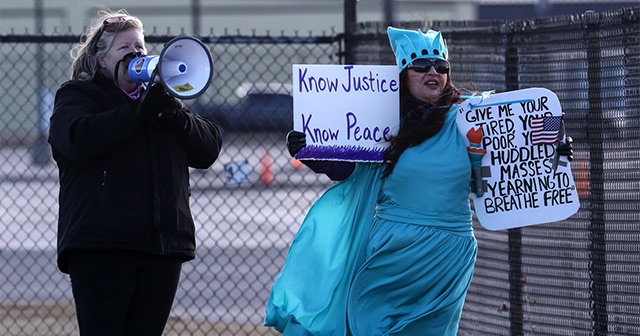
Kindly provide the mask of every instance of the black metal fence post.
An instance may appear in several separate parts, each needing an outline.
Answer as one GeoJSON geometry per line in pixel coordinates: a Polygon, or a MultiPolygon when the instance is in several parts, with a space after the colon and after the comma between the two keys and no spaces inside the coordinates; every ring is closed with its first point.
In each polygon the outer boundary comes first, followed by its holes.
{"type": "Polygon", "coordinates": [[[600,19],[598,13],[588,12],[586,16],[586,40],[588,71],[588,94],[589,110],[587,127],[589,136],[590,184],[590,220],[589,273],[591,278],[590,289],[590,301],[592,312],[594,336],[607,336],[608,328],[607,303],[606,237],[604,201],[604,186],[603,113],[601,48],[600,43],[601,38],[600,19]]]}
{"type": "MultiPolygon", "coordinates": [[[[523,336],[523,280],[524,278],[522,270],[522,233],[520,228],[508,229],[509,271],[509,301],[510,327],[512,336],[523,336]]],[[[506,90],[510,91],[519,89],[518,70],[519,63],[517,43],[514,42],[516,32],[512,29],[505,33],[505,74],[506,90]]]]}

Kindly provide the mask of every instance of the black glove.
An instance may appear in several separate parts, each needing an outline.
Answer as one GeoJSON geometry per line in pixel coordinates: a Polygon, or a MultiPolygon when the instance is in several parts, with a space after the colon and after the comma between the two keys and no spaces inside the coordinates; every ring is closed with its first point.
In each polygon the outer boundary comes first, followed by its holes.
{"type": "Polygon", "coordinates": [[[144,123],[155,120],[159,117],[163,109],[168,108],[173,108],[181,105],[181,103],[168,93],[161,84],[156,84],[147,89],[149,90],[143,94],[143,100],[138,102],[139,106],[137,108],[138,120],[142,123],[144,123]]]}
{"type": "Polygon", "coordinates": [[[561,156],[566,156],[569,162],[573,160],[573,148],[572,143],[573,141],[571,137],[566,137],[566,139],[557,146],[556,150],[558,155],[561,156]]]}
{"type": "Polygon", "coordinates": [[[177,106],[167,106],[162,108],[159,117],[159,122],[162,127],[174,133],[179,135],[184,133],[188,129],[189,125],[189,119],[188,115],[189,111],[181,102],[176,100],[178,104],[177,106]]]}
{"type": "Polygon", "coordinates": [[[291,156],[294,157],[300,150],[306,146],[306,136],[304,133],[297,131],[293,130],[287,133],[286,142],[287,148],[291,156]]]}

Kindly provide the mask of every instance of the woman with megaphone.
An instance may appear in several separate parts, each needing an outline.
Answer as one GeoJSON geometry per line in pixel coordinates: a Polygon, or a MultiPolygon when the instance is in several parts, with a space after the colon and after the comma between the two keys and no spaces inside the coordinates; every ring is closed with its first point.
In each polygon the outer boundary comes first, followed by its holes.
{"type": "Polygon", "coordinates": [[[102,9],[99,18],[74,49],[71,80],[64,83],[57,91],[50,126],[49,140],[59,171],[60,180],[57,258],[58,269],[70,276],[80,335],[161,335],[167,321],[178,285],[182,263],[195,258],[195,228],[189,205],[189,167],[205,169],[215,163],[221,148],[221,136],[216,126],[191,112],[160,84],[145,86],[134,81],[127,74],[128,63],[136,56],[146,54],[142,21],[123,10],[113,11],[102,9]]]}

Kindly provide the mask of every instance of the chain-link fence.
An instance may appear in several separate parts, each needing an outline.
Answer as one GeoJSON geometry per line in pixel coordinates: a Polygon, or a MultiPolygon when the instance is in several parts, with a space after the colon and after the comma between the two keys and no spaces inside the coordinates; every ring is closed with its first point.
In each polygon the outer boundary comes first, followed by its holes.
{"type": "MultiPolygon", "coordinates": [[[[476,224],[479,252],[473,281],[463,312],[460,335],[640,335],[640,7],[615,11],[519,21],[485,22],[434,22],[430,27],[443,31],[449,46],[453,80],[462,88],[472,83],[478,91],[495,90],[499,92],[534,87],[545,87],[558,94],[566,119],[567,133],[574,138],[575,159],[571,164],[581,204],[579,212],[565,221],[492,233],[476,224]]],[[[350,37],[355,63],[394,63],[385,32],[386,24],[358,25],[350,37]]],[[[407,27],[425,27],[420,23],[403,23],[407,27]]]]}
{"type": "MultiPolygon", "coordinates": [[[[476,224],[479,252],[474,278],[462,317],[460,335],[640,335],[640,76],[640,7],[619,11],[521,21],[489,22],[436,22],[429,25],[444,32],[451,54],[454,81],[460,86],[473,82],[476,90],[504,91],[530,87],[545,87],[557,93],[566,116],[567,133],[574,138],[575,160],[571,163],[581,203],[579,212],[565,221],[499,232],[488,231],[476,224]]],[[[186,264],[165,335],[269,335],[274,333],[262,326],[264,307],[271,285],[284,260],[287,249],[308,207],[332,183],[292,161],[283,145],[286,131],[291,128],[291,64],[341,64],[344,49],[341,36],[303,37],[242,36],[202,37],[215,59],[214,79],[208,91],[196,100],[187,102],[194,111],[214,120],[224,128],[225,145],[218,161],[210,169],[192,171],[192,209],[197,225],[197,259],[186,264]]],[[[69,279],[56,270],[55,257],[58,176],[45,141],[54,90],[69,76],[70,60],[68,52],[79,36],[41,36],[1,35],[0,40],[0,88],[5,94],[0,97],[0,292],[0,335],[77,335],[69,279]]],[[[358,64],[393,64],[393,57],[382,24],[359,24],[346,34],[351,58],[358,64]]],[[[149,54],[157,54],[171,36],[147,36],[149,54]]],[[[410,28],[425,27],[424,23],[406,22],[395,25],[410,28]]]]}
{"type": "MultiPolygon", "coordinates": [[[[340,38],[335,36],[238,36],[216,37],[202,36],[201,40],[208,46],[214,60],[214,78],[207,92],[195,100],[185,101],[193,110],[214,120],[223,128],[224,148],[219,159],[209,170],[192,170],[192,209],[197,225],[197,261],[185,264],[170,321],[166,329],[166,335],[262,335],[270,332],[262,326],[264,306],[272,283],[282,263],[289,244],[306,210],[328,184],[329,179],[307,173],[305,168],[290,160],[284,144],[286,132],[292,128],[291,118],[292,102],[290,93],[292,64],[328,64],[340,62],[340,38]]],[[[70,49],[80,36],[0,36],[1,71],[0,88],[5,94],[0,98],[1,115],[0,120],[0,195],[0,335],[77,335],[69,279],[56,269],[57,172],[46,139],[55,90],[70,76],[70,49]]],[[[159,54],[164,44],[174,36],[147,36],[149,54],[159,54]]]]}

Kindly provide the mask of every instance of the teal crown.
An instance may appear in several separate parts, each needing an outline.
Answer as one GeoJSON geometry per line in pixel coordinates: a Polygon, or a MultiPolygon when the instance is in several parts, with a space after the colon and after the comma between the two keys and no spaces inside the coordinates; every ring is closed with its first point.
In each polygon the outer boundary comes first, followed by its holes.
{"type": "Polygon", "coordinates": [[[428,29],[427,33],[422,33],[419,29],[416,31],[388,27],[387,31],[391,46],[394,52],[399,71],[401,71],[416,59],[431,58],[447,60],[448,56],[448,50],[445,42],[440,32],[428,29]]]}

